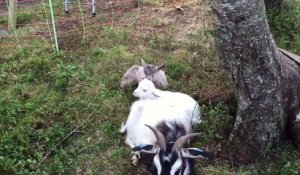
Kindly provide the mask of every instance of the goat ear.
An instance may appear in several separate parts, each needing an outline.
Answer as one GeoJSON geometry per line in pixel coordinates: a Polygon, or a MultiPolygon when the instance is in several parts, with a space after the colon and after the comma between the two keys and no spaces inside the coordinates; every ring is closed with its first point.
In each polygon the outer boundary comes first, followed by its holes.
{"type": "Polygon", "coordinates": [[[157,90],[155,90],[152,92],[152,96],[153,95],[156,97],[161,97],[161,96],[157,90]]]}
{"type": "Polygon", "coordinates": [[[215,154],[212,152],[207,151],[199,148],[183,148],[181,149],[182,155],[183,157],[188,158],[201,158],[205,157],[210,158],[210,159],[215,157],[215,154]]]}
{"type": "Polygon", "coordinates": [[[143,59],[141,59],[141,66],[146,67],[147,65],[143,59]]]}
{"type": "Polygon", "coordinates": [[[138,146],[132,148],[132,151],[138,151],[148,153],[155,153],[157,152],[157,148],[153,145],[147,144],[142,144],[138,146]]]}
{"type": "Polygon", "coordinates": [[[157,69],[157,70],[161,70],[165,67],[167,62],[163,63],[163,64],[158,66],[157,69]]]}

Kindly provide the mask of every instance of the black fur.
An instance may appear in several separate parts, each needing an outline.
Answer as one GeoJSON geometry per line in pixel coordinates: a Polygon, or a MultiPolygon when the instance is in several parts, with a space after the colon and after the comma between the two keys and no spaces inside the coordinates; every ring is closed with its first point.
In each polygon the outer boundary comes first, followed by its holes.
{"type": "MultiPolygon", "coordinates": [[[[172,152],[172,148],[176,140],[180,137],[187,134],[187,132],[182,124],[173,123],[169,123],[172,127],[173,128],[169,128],[167,124],[164,122],[160,122],[156,127],[156,129],[160,131],[165,137],[167,146],[166,153],[162,150],[159,151],[159,158],[162,165],[162,175],[167,175],[169,174],[173,164],[175,163],[179,156],[176,152],[172,152]],[[168,157],[168,160],[163,160],[164,157],[168,157]]],[[[153,161],[155,154],[153,154],[145,153],[141,152],[141,156],[140,163],[142,168],[144,172],[148,174],[157,175],[157,170],[153,162],[153,161]]],[[[188,166],[186,165],[189,164],[191,168],[193,164],[193,159],[184,159],[183,162],[184,162],[183,167],[184,167],[188,166]]],[[[179,171],[174,174],[176,174],[180,175],[180,168],[179,171]]],[[[188,145],[184,145],[185,148],[188,145]]]]}

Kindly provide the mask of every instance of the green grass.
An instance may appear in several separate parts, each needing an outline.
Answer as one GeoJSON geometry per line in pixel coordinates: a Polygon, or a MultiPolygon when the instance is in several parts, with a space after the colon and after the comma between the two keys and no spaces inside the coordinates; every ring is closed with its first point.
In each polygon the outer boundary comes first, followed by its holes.
{"type": "MultiPolygon", "coordinates": [[[[0,50],[0,141],[0,174],[103,174],[107,175],[142,174],[140,169],[129,164],[130,150],[124,143],[124,139],[118,132],[120,125],[127,117],[130,104],[134,99],[131,93],[133,89],[124,92],[120,89],[119,82],[124,72],[131,66],[138,63],[141,58],[153,64],[160,64],[167,62],[166,72],[170,83],[169,90],[183,92],[188,94],[197,93],[200,97],[199,103],[202,107],[203,123],[194,129],[202,135],[193,141],[193,146],[199,146],[212,150],[220,149],[219,145],[225,144],[234,123],[235,104],[201,105],[203,101],[212,96],[230,92],[228,80],[220,68],[216,52],[213,47],[206,44],[212,40],[211,30],[200,30],[187,36],[186,41],[178,42],[172,36],[177,34],[176,24],[166,24],[165,37],[153,32],[146,36],[138,36],[134,29],[130,28],[107,27],[103,26],[87,29],[86,33],[96,35],[86,36],[84,43],[80,44],[83,36],[81,32],[59,39],[79,41],[62,47],[60,56],[54,55],[52,45],[45,39],[27,39],[20,43],[31,43],[32,47],[24,48],[24,54],[20,53],[17,48],[0,50]],[[38,48],[41,44],[45,48],[38,48]]],[[[196,160],[196,174],[299,174],[299,153],[288,145],[272,152],[251,165],[236,167],[224,156],[211,161],[203,160],[196,160]]],[[[30,25],[20,29],[16,32],[26,32],[39,29],[31,29],[30,25]]],[[[41,13],[32,21],[25,21],[28,23],[45,18],[41,13]]],[[[62,7],[58,2],[55,6],[58,12],[62,7]]],[[[57,12],[57,15],[64,15],[57,12]]]]}
{"type": "Polygon", "coordinates": [[[275,37],[276,43],[279,47],[285,48],[292,51],[297,54],[300,55],[300,29],[299,31],[300,25],[300,0],[295,0],[297,1],[289,1],[285,2],[285,7],[279,12],[275,9],[276,10],[271,9],[267,11],[267,15],[269,20],[270,27],[272,32],[275,37]]]}
{"type": "Polygon", "coordinates": [[[7,24],[7,18],[6,17],[2,17],[1,15],[0,20],[0,24],[7,24]]]}

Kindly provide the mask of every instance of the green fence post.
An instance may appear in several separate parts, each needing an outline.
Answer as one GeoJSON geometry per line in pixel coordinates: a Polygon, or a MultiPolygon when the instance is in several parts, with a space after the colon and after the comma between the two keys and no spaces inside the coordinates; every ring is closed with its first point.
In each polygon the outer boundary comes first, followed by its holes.
{"type": "Polygon", "coordinates": [[[59,50],[57,36],[55,22],[53,8],[52,4],[52,0],[49,0],[49,4],[51,16],[53,29],[54,38],[56,51],[56,54],[59,55],[59,50]]]}

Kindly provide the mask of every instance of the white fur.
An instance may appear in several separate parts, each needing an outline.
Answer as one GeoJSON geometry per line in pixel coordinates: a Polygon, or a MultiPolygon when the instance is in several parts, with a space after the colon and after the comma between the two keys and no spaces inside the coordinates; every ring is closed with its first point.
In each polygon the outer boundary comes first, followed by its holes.
{"type": "Polygon", "coordinates": [[[170,105],[174,106],[176,109],[181,110],[186,112],[186,113],[192,120],[191,119],[192,124],[196,124],[201,122],[200,118],[201,114],[200,113],[200,108],[198,104],[193,98],[186,94],[178,92],[163,91],[155,88],[154,83],[151,81],[147,79],[143,79],[139,84],[137,88],[134,90],[133,94],[135,97],[139,97],[142,100],[158,100],[163,101],[163,104],[170,105]]]}
{"type": "Polygon", "coordinates": [[[154,163],[157,169],[157,174],[160,175],[162,170],[162,168],[159,160],[159,156],[157,155],[155,155],[154,159],[154,163]]]}
{"type": "Polygon", "coordinates": [[[189,175],[190,173],[190,168],[191,170],[190,165],[191,164],[187,164],[187,166],[184,171],[183,174],[184,175],[189,175]]]}
{"type": "MultiPolygon", "coordinates": [[[[147,124],[155,128],[159,123],[164,121],[172,123],[173,122],[183,124],[183,125],[188,134],[191,132],[191,117],[187,115],[186,111],[179,109],[173,105],[169,105],[165,104],[163,100],[138,100],[132,105],[131,110],[125,125],[124,124],[120,131],[127,131],[125,142],[128,145],[132,148],[139,145],[144,144],[155,144],[157,140],[154,134],[149,128],[144,125],[147,124]]],[[[167,125],[168,127],[172,127],[172,125],[167,125]]]]}
{"type": "Polygon", "coordinates": [[[296,117],[296,121],[295,119],[296,122],[300,122],[300,112],[299,112],[296,117]]]}
{"type": "MultiPolygon", "coordinates": [[[[157,139],[152,130],[149,129],[145,124],[149,125],[155,128],[159,123],[165,122],[166,126],[171,130],[175,130],[173,123],[183,126],[187,134],[192,133],[192,126],[194,117],[190,111],[193,107],[186,108],[188,105],[194,105],[199,106],[192,98],[184,94],[178,93],[178,96],[174,97],[174,93],[170,92],[163,92],[164,97],[158,97],[154,96],[153,98],[142,98],[133,103],[128,117],[126,123],[122,125],[121,132],[126,132],[125,141],[126,144],[133,148],[140,145],[147,144],[155,146],[156,154],[160,149],[157,143],[157,139]]],[[[162,165],[159,159],[159,155],[157,153],[154,157],[153,162],[157,169],[157,173],[161,174],[162,169],[162,165]]],[[[180,158],[172,167],[170,173],[173,174],[181,167],[182,161],[180,158]]],[[[183,170],[185,175],[189,174],[190,167],[187,163],[187,167],[183,170]]],[[[138,160],[135,156],[132,163],[136,165],[138,160]]],[[[139,153],[138,150],[135,155],[139,153]]]]}
{"type": "Polygon", "coordinates": [[[181,168],[182,164],[182,160],[181,159],[177,159],[177,160],[173,165],[170,172],[170,175],[175,175],[176,172],[181,168]]]}

